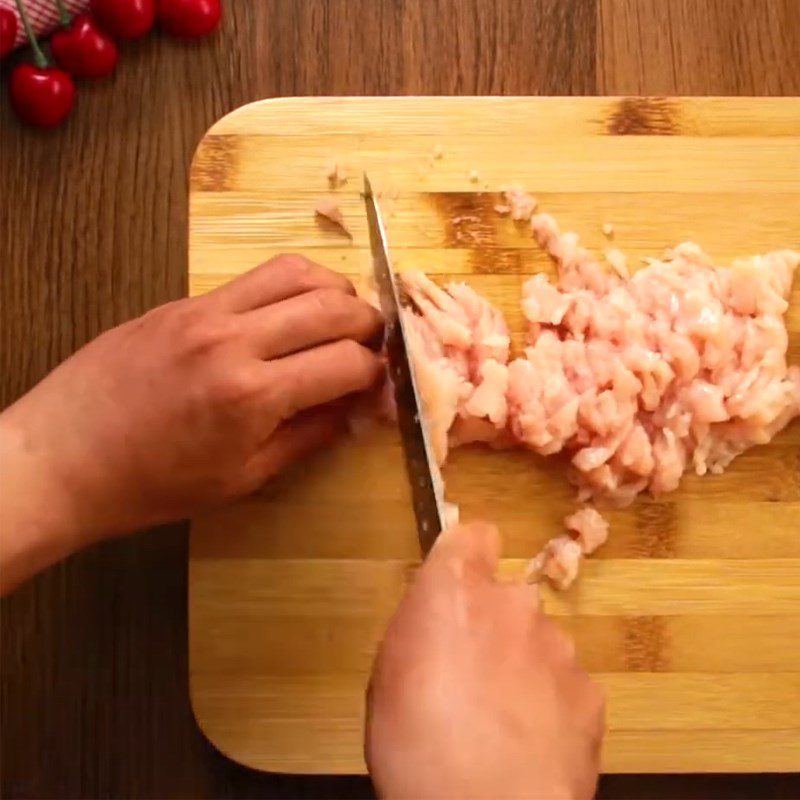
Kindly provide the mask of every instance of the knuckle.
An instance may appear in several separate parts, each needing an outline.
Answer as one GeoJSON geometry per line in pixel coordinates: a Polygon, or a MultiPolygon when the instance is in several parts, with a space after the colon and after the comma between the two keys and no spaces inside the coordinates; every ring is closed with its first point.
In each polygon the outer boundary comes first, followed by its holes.
{"type": "Polygon", "coordinates": [[[354,340],[350,339],[344,339],[340,344],[342,357],[347,364],[360,373],[371,373],[374,369],[377,356],[354,340]]]}
{"type": "Polygon", "coordinates": [[[279,265],[285,268],[292,269],[302,272],[303,271],[310,270],[316,267],[314,263],[302,255],[297,253],[282,253],[270,259],[266,264],[273,265],[279,265]]]}
{"type": "Polygon", "coordinates": [[[317,285],[321,276],[324,272],[323,268],[301,255],[292,253],[278,256],[274,259],[274,264],[295,274],[301,281],[306,282],[310,285],[317,285]]]}
{"type": "Polygon", "coordinates": [[[181,321],[180,333],[189,351],[196,354],[206,354],[230,341],[234,335],[234,319],[221,315],[212,315],[205,313],[190,314],[181,321]]]}
{"type": "Polygon", "coordinates": [[[309,294],[309,300],[313,305],[312,313],[316,313],[322,316],[330,324],[345,322],[352,317],[354,310],[350,297],[337,289],[327,287],[316,289],[309,294]]]}
{"type": "Polygon", "coordinates": [[[308,291],[320,287],[334,285],[342,291],[348,294],[355,294],[355,290],[350,280],[339,274],[310,260],[300,254],[290,253],[277,256],[270,263],[288,270],[295,275],[302,289],[308,291]]]}
{"type": "Polygon", "coordinates": [[[226,367],[219,369],[210,381],[210,393],[215,403],[223,407],[239,405],[248,401],[256,394],[259,388],[259,383],[253,371],[244,367],[233,368],[226,367]]]}
{"type": "Polygon", "coordinates": [[[259,389],[258,395],[260,408],[266,411],[271,419],[278,420],[286,420],[293,416],[299,409],[296,404],[296,396],[289,386],[293,383],[302,383],[306,378],[301,375],[283,375],[276,373],[273,366],[267,365],[265,377],[259,389]]]}
{"type": "Polygon", "coordinates": [[[181,328],[190,317],[194,306],[189,298],[168,302],[151,309],[141,316],[131,321],[127,324],[137,328],[149,328],[154,329],[163,335],[170,335],[173,328],[181,328]]]}

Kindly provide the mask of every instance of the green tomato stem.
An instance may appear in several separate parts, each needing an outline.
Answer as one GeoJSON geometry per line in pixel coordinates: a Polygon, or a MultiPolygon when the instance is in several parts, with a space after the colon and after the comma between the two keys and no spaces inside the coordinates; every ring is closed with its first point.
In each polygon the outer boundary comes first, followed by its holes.
{"type": "Polygon", "coordinates": [[[55,0],[56,7],[57,7],[60,19],[61,25],[64,27],[68,27],[72,20],[72,17],[69,12],[63,0],[55,0]]]}
{"type": "Polygon", "coordinates": [[[41,68],[49,66],[48,60],[38,43],[38,41],[30,22],[23,0],[15,0],[16,5],[28,40],[33,52],[36,65],[41,68]]]}

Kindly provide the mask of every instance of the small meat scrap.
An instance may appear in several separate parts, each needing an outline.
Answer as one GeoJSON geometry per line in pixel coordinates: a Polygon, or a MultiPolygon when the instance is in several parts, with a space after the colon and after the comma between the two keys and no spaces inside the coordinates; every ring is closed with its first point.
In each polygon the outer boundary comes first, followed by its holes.
{"type": "Polygon", "coordinates": [[[526,572],[525,577],[528,582],[535,582],[546,579],[554,585],[558,590],[565,590],[574,582],[578,574],[583,554],[580,544],[569,536],[563,535],[551,539],[537,556],[529,562],[526,572]]]}
{"type": "Polygon", "coordinates": [[[315,216],[323,218],[337,227],[343,234],[352,239],[352,235],[346,223],[340,207],[337,201],[331,198],[320,198],[315,204],[314,208],[315,216]]]}
{"type": "Polygon", "coordinates": [[[336,190],[340,188],[346,184],[348,180],[348,176],[344,167],[336,161],[330,161],[326,167],[325,172],[325,176],[331,189],[336,190]]]}
{"type": "Polygon", "coordinates": [[[548,541],[540,553],[528,563],[525,574],[526,580],[533,582],[546,579],[558,589],[563,590],[569,587],[577,577],[583,557],[591,554],[606,542],[608,535],[608,522],[593,508],[585,507],[566,517],[563,523],[570,535],[561,535],[548,541]]]}
{"type": "Polygon", "coordinates": [[[605,251],[605,258],[618,277],[626,279],[630,277],[626,255],[618,248],[610,248],[605,251]]]}
{"type": "Polygon", "coordinates": [[[575,535],[584,555],[590,555],[605,543],[608,537],[609,524],[595,508],[585,507],[566,517],[564,523],[566,529],[575,535]]]}
{"type": "Polygon", "coordinates": [[[438,160],[442,159],[444,154],[444,150],[441,144],[436,144],[433,149],[432,156],[434,160],[438,160]]]}
{"type": "Polygon", "coordinates": [[[469,180],[473,183],[477,183],[479,180],[479,174],[476,169],[472,169],[468,175],[469,180]]]}
{"type": "Polygon", "coordinates": [[[510,215],[514,221],[529,221],[536,209],[538,204],[536,198],[518,187],[514,187],[503,192],[504,202],[499,204],[495,205],[495,211],[502,215],[510,215]]]}
{"type": "Polygon", "coordinates": [[[604,236],[608,238],[612,238],[614,234],[614,226],[610,223],[607,222],[602,225],[602,232],[604,236]]]}

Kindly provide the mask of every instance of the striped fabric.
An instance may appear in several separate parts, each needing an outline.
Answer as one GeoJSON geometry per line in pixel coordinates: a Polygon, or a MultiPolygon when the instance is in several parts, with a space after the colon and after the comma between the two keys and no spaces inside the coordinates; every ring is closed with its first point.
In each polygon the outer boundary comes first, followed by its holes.
{"type": "MultiPolygon", "coordinates": [[[[38,37],[45,38],[57,27],[59,20],[57,6],[55,0],[22,0],[32,25],[38,37]]],[[[14,0],[0,0],[0,6],[12,9],[17,16],[17,34],[15,48],[27,43],[25,32],[14,0]]],[[[85,10],[89,4],[89,0],[64,0],[66,7],[73,13],[85,10]]]]}

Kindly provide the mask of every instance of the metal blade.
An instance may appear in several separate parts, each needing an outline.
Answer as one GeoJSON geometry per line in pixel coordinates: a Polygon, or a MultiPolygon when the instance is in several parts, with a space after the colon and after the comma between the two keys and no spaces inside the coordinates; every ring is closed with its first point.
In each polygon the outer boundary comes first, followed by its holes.
{"type": "Polygon", "coordinates": [[[434,457],[422,412],[422,407],[408,353],[397,282],[391,265],[383,220],[366,173],[364,179],[364,192],[374,273],[377,284],[381,308],[386,324],[386,348],[397,407],[398,421],[412,496],[422,554],[427,554],[444,525],[444,503],[442,478],[434,457]]]}

